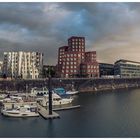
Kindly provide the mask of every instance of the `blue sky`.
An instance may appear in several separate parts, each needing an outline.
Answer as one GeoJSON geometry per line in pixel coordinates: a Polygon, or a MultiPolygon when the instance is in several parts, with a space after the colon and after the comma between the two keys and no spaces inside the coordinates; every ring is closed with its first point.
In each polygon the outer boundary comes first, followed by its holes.
{"type": "Polygon", "coordinates": [[[86,50],[97,50],[97,57],[99,62],[103,62],[112,63],[119,59],[128,59],[136,61],[140,61],[140,3],[85,3],[87,2],[81,3],[51,3],[45,2],[47,3],[0,3],[0,57],[2,60],[2,55],[4,51],[17,51],[21,50],[32,51],[39,51],[44,53],[44,64],[57,64],[57,54],[58,48],[64,45],[67,45],[67,39],[71,36],[84,36],[86,39],[86,50]]]}

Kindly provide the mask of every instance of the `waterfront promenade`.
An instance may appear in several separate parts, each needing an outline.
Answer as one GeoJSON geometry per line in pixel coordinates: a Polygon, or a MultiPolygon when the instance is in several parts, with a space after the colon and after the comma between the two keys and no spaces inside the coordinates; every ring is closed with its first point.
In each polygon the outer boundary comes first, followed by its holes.
{"type": "MultiPolygon", "coordinates": [[[[52,88],[60,87],[64,87],[67,90],[71,90],[72,86],[75,90],[81,91],[79,92],[92,91],[108,90],[112,89],[112,90],[116,89],[134,87],[140,87],[140,78],[52,78],[52,88]]],[[[10,80],[4,79],[0,79],[0,91],[3,92],[9,91],[26,92],[30,92],[32,87],[48,87],[48,79],[38,79],[34,80],[30,79],[26,80],[22,79],[16,79],[10,80]]]]}

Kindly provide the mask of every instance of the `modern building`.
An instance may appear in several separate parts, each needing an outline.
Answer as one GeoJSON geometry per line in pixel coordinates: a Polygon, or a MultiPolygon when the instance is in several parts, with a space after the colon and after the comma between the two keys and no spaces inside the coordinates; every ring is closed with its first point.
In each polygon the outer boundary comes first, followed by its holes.
{"type": "Polygon", "coordinates": [[[99,69],[100,77],[105,76],[111,76],[112,75],[113,77],[114,73],[114,64],[103,63],[99,63],[99,69]]]}
{"type": "Polygon", "coordinates": [[[72,37],[68,39],[68,46],[64,46],[59,48],[58,57],[58,75],[61,77],[77,77],[80,73],[80,65],[82,61],[84,61],[85,44],[85,38],[83,37],[78,37],[72,36],[72,37]]]}
{"type": "Polygon", "coordinates": [[[18,78],[29,79],[27,78],[34,79],[41,78],[42,76],[43,60],[43,54],[38,52],[26,52],[21,51],[17,52],[4,52],[3,69],[3,74],[7,76],[5,77],[18,78]]]}
{"type": "Polygon", "coordinates": [[[123,78],[127,78],[127,77],[131,78],[132,76],[132,78],[136,77],[140,77],[140,62],[138,62],[127,60],[122,59],[117,61],[116,60],[114,67],[114,74],[119,76],[123,78]]]}
{"type": "Polygon", "coordinates": [[[0,77],[3,77],[2,72],[3,65],[3,61],[0,61],[0,77]]]}
{"type": "Polygon", "coordinates": [[[96,52],[85,52],[85,39],[84,37],[80,37],[72,36],[72,37],[68,39],[68,46],[64,46],[59,48],[58,55],[57,76],[58,74],[60,78],[61,77],[66,77],[64,78],[73,77],[81,77],[82,75],[87,76],[92,76],[98,75],[97,72],[99,73],[100,72],[91,71],[89,72],[86,68],[87,66],[87,69],[90,65],[98,67],[97,65],[98,65],[96,61],[96,52]],[[92,58],[89,57],[92,56],[92,58]],[[85,68],[84,69],[84,70],[81,69],[85,68]]]}
{"type": "Polygon", "coordinates": [[[83,63],[81,63],[81,76],[84,77],[99,77],[99,65],[96,59],[96,51],[92,51],[90,52],[85,52],[85,59],[83,63]]]}

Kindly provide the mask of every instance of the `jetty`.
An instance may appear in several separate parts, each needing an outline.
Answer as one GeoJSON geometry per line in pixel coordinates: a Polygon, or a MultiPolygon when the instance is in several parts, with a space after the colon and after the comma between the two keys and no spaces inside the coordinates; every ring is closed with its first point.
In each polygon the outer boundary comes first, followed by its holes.
{"type": "Polygon", "coordinates": [[[51,119],[60,118],[59,114],[55,113],[57,112],[52,111],[52,114],[49,114],[49,110],[42,106],[38,104],[37,103],[38,109],[38,113],[45,119],[51,119]]]}
{"type": "Polygon", "coordinates": [[[58,108],[54,108],[53,111],[56,111],[67,110],[79,108],[82,106],[80,105],[76,105],[74,106],[62,107],[58,108]]]}

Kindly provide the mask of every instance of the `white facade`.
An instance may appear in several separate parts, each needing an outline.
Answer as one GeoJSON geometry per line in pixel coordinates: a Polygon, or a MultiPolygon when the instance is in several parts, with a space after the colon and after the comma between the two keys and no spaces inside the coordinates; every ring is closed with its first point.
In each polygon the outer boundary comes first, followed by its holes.
{"type": "Polygon", "coordinates": [[[35,79],[40,78],[42,74],[43,60],[43,55],[42,53],[34,52],[26,52],[20,51],[18,52],[4,52],[3,70],[3,74],[4,74],[8,77],[16,78],[20,77],[24,79],[30,78],[31,79],[35,79]]]}
{"type": "Polygon", "coordinates": [[[0,61],[0,78],[2,75],[2,71],[3,65],[3,61],[0,61]]]}

